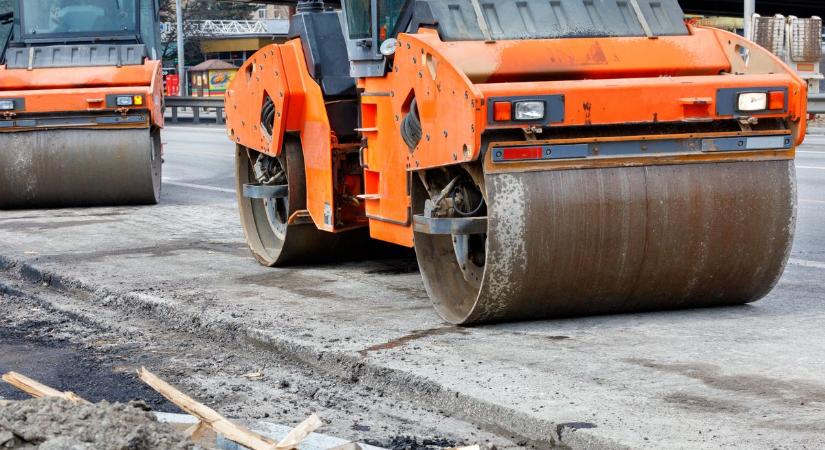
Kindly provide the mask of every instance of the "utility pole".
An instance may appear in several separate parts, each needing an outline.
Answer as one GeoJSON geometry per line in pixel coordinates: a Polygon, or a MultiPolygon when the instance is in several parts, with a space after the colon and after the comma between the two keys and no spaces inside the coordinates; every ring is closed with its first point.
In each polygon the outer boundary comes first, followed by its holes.
{"type": "Polygon", "coordinates": [[[180,95],[188,95],[188,84],[185,69],[185,62],[183,18],[182,4],[183,0],[175,0],[176,6],[176,17],[177,39],[178,68],[178,72],[180,95]]]}
{"type": "Polygon", "coordinates": [[[744,0],[744,28],[745,36],[748,40],[753,38],[752,31],[752,26],[753,16],[755,13],[755,0],[744,0]]]}

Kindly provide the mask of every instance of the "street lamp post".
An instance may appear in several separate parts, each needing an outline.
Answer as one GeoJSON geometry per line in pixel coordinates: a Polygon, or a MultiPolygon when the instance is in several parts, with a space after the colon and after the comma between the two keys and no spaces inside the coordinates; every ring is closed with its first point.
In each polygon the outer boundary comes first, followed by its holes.
{"type": "Polygon", "coordinates": [[[183,21],[182,2],[184,0],[175,0],[176,6],[177,49],[178,59],[178,74],[180,95],[188,95],[188,84],[185,72],[185,58],[183,21]]]}
{"type": "Polygon", "coordinates": [[[753,39],[752,30],[752,26],[753,16],[755,13],[755,0],[744,0],[744,27],[745,37],[749,39],[753,39]]]}

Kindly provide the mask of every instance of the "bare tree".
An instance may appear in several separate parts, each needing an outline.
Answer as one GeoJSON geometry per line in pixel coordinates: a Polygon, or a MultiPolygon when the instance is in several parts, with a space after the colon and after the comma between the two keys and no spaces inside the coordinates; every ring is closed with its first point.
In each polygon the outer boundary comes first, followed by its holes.
{"type": "MultiPolygon", "coordinates": [[[[203,61],[204,57],[201,51],[200,45],[203,38],[198,27],[195,22],[206,20],[248,20],[251,16],[262,5],[227,1],[203,0],[190,0],[185,2],[183,11],[184,51],[187,65],[192,65],[203,61]]],[[[177,62],[176,44],[177,30],[172,25],[166,34],[165,32],[161,50],[164,61],[177,62]]],[[[172,24],[176,22],[175,0],[160,0],[160,8],[161,22],[172,24]]]]}

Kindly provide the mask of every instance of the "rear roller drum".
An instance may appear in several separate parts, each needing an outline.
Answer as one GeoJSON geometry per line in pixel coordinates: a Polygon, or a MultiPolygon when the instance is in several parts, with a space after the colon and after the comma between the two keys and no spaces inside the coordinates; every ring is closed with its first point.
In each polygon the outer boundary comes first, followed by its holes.
{"type": "MultiPolygon", "coordinates": [[[[474,185],[486,200],[486,215],[478,220],[487,228],[453,235],[416,231],[415,248],[425,285],[436,308],[445,320],[457,324],[542,319],[601,314],[746,304],[760,299],[775,286],[784,269],[791,248],[795,219],[795,174],[792,161],[768,161],[483,174],[474,185]]],[[[413,192],[413,203],[418,215],[438,213],[455,217],[450,203],[439,196],[450,177],[429,176],[429,190],[418,186],[413,192]]]]}
{"type": "Polygon", "coordinates": [[[236,150],[236,179],[241,222],[248,246],[256,259],[263,265],[270,267],[330,260],[341,256],[345,246],[364,233],[354,233],[335,234],[319,230],[306,213],[306,185],[303,156],[299,140],[286,136],[283,150],[280,157],[274,158],[239,145],[236,150]]]}
{"type": "Polygon", "coordinates": [[[142,129],[117,130],[79,129],[38,130],[0,133],[0,209],[18,208],[99,206],[154,204],[159,201],[161,186],[161,152],[160,129],[142,129]]]}

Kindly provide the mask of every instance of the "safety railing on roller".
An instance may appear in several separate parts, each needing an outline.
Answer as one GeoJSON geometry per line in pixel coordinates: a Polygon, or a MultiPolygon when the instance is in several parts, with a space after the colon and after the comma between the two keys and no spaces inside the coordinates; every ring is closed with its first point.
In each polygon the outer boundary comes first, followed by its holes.
{"type": "Polygon", "coordinates": [[[195,124],[208,123],[222,124],[225,122],[224,109],[224,97],[168,96],[164,98],[166,111],[171,112],[171,123],[177,123],[184,121],[190,122],[195,124]]]}

